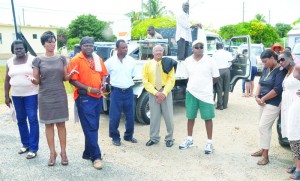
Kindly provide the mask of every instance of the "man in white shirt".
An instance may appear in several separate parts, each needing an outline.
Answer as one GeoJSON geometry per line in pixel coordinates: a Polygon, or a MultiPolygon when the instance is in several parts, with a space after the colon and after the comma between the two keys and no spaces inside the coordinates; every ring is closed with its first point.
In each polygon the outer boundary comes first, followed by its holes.
{"type": "Polygon", "coordinates": [[[134,131],[134,98],[132,86],[134,85],[133,78],[136,74],[135,69],[136,66],[135,61],[133,58],[127,55],[128,47],[125,41],[120,39],[116,43],[116,47],[117,53],[104,62],[107,69],[108,73],[110,77],[111,91],[110,97],[109,126],[109,135],[112,139],[113,145],[117,146],[121,145],[120,133],[118,129],[121,117],[122,111],[125,115],[125,126],[126,130],[124,134],[124,140],[133,143],[137,143],[137,140],[133,137],[134,131]]]}
{"type": "Polygon", "coordinates": [[[192,136],[195,119],[197,114],[199,108],[201,117],[205,122],[206,129],[207,135],[207,143],[205,147],[205,154],[209,154],[213,152],[212,141],[212,137],[213,125],[212,120],[215,116],[214,108],[213,93],[213,85],[217,80],[219,76],[219,71],[217,66],[215,60],[208,56],[204,54],[204,43],[198,40],[193,42],[192,47],[193,54],[184,61],[183,64],[186,70],[188,80],[186,98],[186,115],[188,119],[188,125],[187,123],[188,132],[188,136],[185,140],[179,147],[179,149],[187,149],[193,145],[193,141],[192,136]]]}
{"type": "Polygon", "coordinates": [[[223,43],[217,43],[216,46],[217,51],[213,54],[213,57],[215,60],[219,70],[220,76],[217,83],[216,84],[217,102],[217,106],[216,109],[221,110],[226,109],[228,104],[229,93],[230,83],[230,73],[229,66],[230,68],[229,62],[233,59],[231,54],[223,49],[223,43]]]}
{"type": "Polygon", "coordinates": [[[177,53],[177,59],[180,60],[185,60],[188,56],[189,41],[190,42],[192,42],[192,38],[191,29],[192,28],[200,27],[201,29],[201,24],[191,25],[193,26],[190,25],[189,20],[189,4],[188,2],[184,2],[182,6],[183,12],[177,17],[176,22],[176,33],[175,40],[176,38],[178,48],[177,53]]]}

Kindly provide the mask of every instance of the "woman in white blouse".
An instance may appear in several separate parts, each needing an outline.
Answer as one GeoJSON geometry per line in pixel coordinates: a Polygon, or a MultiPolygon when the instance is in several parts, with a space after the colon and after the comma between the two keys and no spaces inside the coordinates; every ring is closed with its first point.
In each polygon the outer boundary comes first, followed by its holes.
{"type": "Polygon", "coordinates": [[[295,165],[286,170],[287,172],[292,174],[289,179],[299,180],[300,178],[300,120],[300,116],[299,112],[300,104],[300,98],[297,94],[300,88],[300,65],[295,65],[292,55],[289,51],[283,51],[279,56],[278,60],[280,61],[280,65],[284,68],[288,70],[288,72],[283,82],[283,89],[281,111],[281,129],[283,137],[287,137],[290,142],[290,146],[293,154],[295,165]]]}
{"type": "Polygon", "coordinates": [[[37,115],[37,109],[38,101],[37,97],[38,91],[37,85],[34,85],[29,78],[33,76],[32,63],[34,57],[26,53],[28,52],[26,44],[22,40],[17,40],[12,43],[11,48],[11,52],[15,55],[7,61],[5,81],[4,83],[5,93],[5,103],[9,108],[12,102],[13,102],[15,108],[18,125],[22,146],[18,153],[21,154],[28,152],[26,158],[29,159],[35,158],[37,154],[39,142],[39,127],[37,115]],[[11,93],[12,100],[11,101],[10,94],[11,93]],[[28,119],[29,125],[27,122],[28,119]]]}

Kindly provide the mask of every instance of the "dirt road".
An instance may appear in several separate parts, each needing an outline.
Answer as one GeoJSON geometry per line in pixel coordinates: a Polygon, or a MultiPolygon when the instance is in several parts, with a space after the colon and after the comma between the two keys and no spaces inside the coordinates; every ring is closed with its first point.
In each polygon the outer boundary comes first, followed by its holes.
{"type": "MultiPolygon", "coordinates": [[[[70,162],[69,166],[61,166],[59,156],[55,167],[47,167],[47,162],[49,153],[46,142],[44,130],[44,125],[40,125],[40,148],[37,158],[33,160],[26,160],[24,155],[18,155],[17,152],[20,146],[19,135],[16,123],[11,121],[8,114],[8,110],[4,105],[0,105],[0,125],[1,129],[0,134],[1,147],[0,170],[0,180],[156,180],[276,180],[287,180],[289,175],[285,173],[285,169],[292,164],[292,156],[290,150],[282,147],[278,144],[275,123],[273,127],[273,134],[270,152],[270,164],[263,166],[256,166],[257,158],[251,157],[250,154],[258,149],[257,105],[255,103],[254,98],[242,98],[240,83],[238,83],[235,89],[234,93],[230,93],[229,108],[222,111],[217,110],[214,122],[214,129],[213,142],[215,150],[213,154],[209,155],[205,155],[203,150],[205,145],[206,137],[204,122],[198,118],[194,130],[194,142],[196,146],[185,150],[179,150],[178,147],[186,136],[186,126],[185,109],[183,103],[176,103],[174,107],[175,129],[174,133],[175,143],[173,147],[167,148],[164,143],[165,125],[162,120],[161,131],[160,131],[162,138],[160,143],[150,147],[146,147],[145,144],[149,138],[149,126],[146,125],[136,124],[135,129],[135,136],[139,142],[134,144],[123,141],[120,147],[113,146],[108,135],[108,115],[101,115],[101,127],[99,133],[99,142],[103,156],[105,166],[103,170],[98,171],[93,168],[91,162],[81,159],[84,143],[83,135],[80,124],[74,124],[72,111],[73,103],[71,97],[69,104],[71,119],[67,123],[67,151],[70,162]]],[[[124,120],[120,125],[120,130],[123,136],[124,128],[124,120]]],[[[56,140],[57,151],[59,154],[59,147],[57,137],[56,140]]]]}

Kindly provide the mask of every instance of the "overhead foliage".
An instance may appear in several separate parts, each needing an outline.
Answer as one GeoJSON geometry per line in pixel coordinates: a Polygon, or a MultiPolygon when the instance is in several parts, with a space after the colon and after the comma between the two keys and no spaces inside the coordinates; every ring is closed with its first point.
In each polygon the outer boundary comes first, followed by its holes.
{"type": "Polygon", "coordinates": [[[166,16],[164,17],[156,18],[154,19],[150,18],[140,22],[133,26],[131,32],[132,39],[143,39],[146,37],[147,33],[148,26],[152,25],[153,26],[156,28],[171,28],[176,27],[176,21],[174,17],[166,16]]]}
{"type": "Polygon", "coordinates": [[[80,38],[80,39],[85,36],[89,36],[94,38],[96,42],[97,41],[115,41],[115,37],[112,32],[112,30],[110,27],[110,23],[103,21],[98,20],[94,15],[88,14],[90,15],[81,15],[76,18],[78,19],[72,20],[71,24],[68,27],[68,32],[67,34],[68,38],[80,38]]]}
{"type": "Polygon", "coordinates": [[[67,30],[65,28],[61,28],[57,30],[57,44],[58,48],[60,48],[65,45],[66,45],[68,39],[67,36],[67,30]]]}
{"type": "Polygon", "coordinates": [[[277,23],[275,26],[276,33],[282,38],[287,36],[287,34],[292,28],[292,26],[288,24],[281,23],[277,23]]]}
{"type": "Polygon", "coordinates": [[[258,22],[266,23],[266,20],[264,15],[262,14],[256,14],[255,16],[255,20],[260,21],[258,22]]]}
{"type": "Polygon", "coordinates": [[[74,48],[75,43],[76,44],[79,44],[80,40],[80,38],[70,38],[69,40],[68,38],[67,45],[69,48],[74,48]]]}
{"type": "Polygon", "coordinates": [[[279,37],[275,30],[271,25],[262,23],[257,20],[253,20],[249,22],[240,23],[235,25],[229,25],[221,27],[219,33],[222,38],[226,40],[227,40],[234,36],[246,35],[250,35],[253,44],[254,43],[262,43],[266,46],[270,46],[275,42],[276,42],[280,41],[279,37]]]}
{"type": "Polygon", "coordinates": [[[134,23],[132,22],[139,21],[140,21],[142,17],[141,18],[142,14],[141,16],[142,13],[140,12],[130,11],[130,12],[125,14],[125,16],[129,17],[132,25],[134,23]]]}
{"type": "Polygon", "coordinates": [[[150,18],[154,18],[161,17],[166,11],[166,7],[164,6],[162,6],[162,4],[160,0],[148,0],[148,2],[147,3],[143,3],[143,7],[145,10],[146,11],[142,14],[146,17],[150,18]]]}
{"type": "Polygon", "coordinates": [[[300,24],[300,16],[297,20],[292,23],[294,25],[300,24]]]}

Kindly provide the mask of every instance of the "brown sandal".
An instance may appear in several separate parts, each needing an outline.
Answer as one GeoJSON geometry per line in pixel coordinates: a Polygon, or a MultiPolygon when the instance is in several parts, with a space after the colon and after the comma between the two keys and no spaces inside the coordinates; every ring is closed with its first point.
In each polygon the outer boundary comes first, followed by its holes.
{"type": "Polygon", "coordinates": [[[262,156],[263,150],[262,149],[256,152],[251,154],[251,156],[258,157],[262,156]]]}
{"type": "Polygon", "coordinates": [[[258,164],[256,165],[267,165],[269,163],[269,159],[268,158],[264,158],[264,157],[256,163],[258,164]]]}

